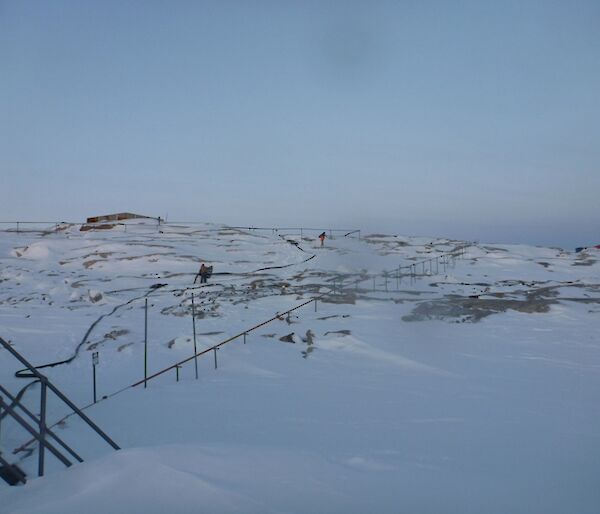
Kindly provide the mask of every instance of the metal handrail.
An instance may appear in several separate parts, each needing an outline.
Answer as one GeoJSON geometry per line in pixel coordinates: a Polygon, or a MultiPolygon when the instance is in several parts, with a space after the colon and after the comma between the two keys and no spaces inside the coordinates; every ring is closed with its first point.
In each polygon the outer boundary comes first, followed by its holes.
{"type": "Polygon", "coordinates": [[[81,224],[81,222],[56,221],[49,220],[39,221],[18,221],[14,220],[16,221],[0,221],[0,224],[55,224],[81,224]]]}
{"type": "Polygon", "coordinates": [[[43,383],[61,400],[69,407],[87,424],[111,446],[117,451],[121,448],[87,416],[67,397],[31,364],[8,344],[4,339],[0,337],[0,344],[19,361],[29,369],[31,373],[43,383]]]}
{"type": "MultiPolygon", "coordinates": [[[[0,392],[7,397],[8,397],[12,404],[18,406],[32,421],[38,425],[40,424],[40,420],[15,397],[5,388],[0,384],[0,392]]],[[[79,462],[83,462],[83,459],[71,448],[58,436],[53,432],[50,428],[46,427],[46,433],[50,436],[61,446],[68,452],[79,462]]]]}
{"type": "MultiPolygon", "coordinates": [[[[0,396],[0,406],[3,409],[28,432],[43,446],[47,449],[68,468],[73,464],[65,457],[45,438],[41,431],[39,431],[34,428],[8,404],[0,396]]],[[[41,477],[43,474],[43,463],[39,473],[41,477]]]]}
{"type": "Polygon", "coordinates": [[[151,380],[194,359],[210,352],[215,351],[226,344],[246,335],[247,334],[270,323],[275,320],[296,310],[311,303],[316,302],[328,294],[327,292],[298,305],[284,312],[278,313],[273,317],[231,337],[197,353],[183,360],[178,362],[128,386],[128,388],[134,388],[151,380]]]}
{"type": "MultiPolygon", "coordinates": [[[[316,302],[330,293],[324,293],[300,304],[286,311],[277,314],[271,318],[239,333],[229,338],[199,352],[185,359],[171,365],[147,377],[136,382],[125,388],[133,388],[143,384],[174,369],[179,369],[179,367],[188,362],[218,349],[222,346],[239,338],[244,336],[249,333],[268,324],[277,319],[311,303],[316,302]]],[[[462,250],[468,245],[464,246],[442,255],[422,261],[427,262],[446,255],[455,255],[457,251],[462,250]]],[[[370,276],[353,282],[357,284],[369,280],[370,276]]],[[[397,268],[397,269],[408,268],[417,264],[421,264],[421,262],[406,266],[397,268]]],[[[384,274],[389,272],[384,270],[384,274]]],[[[335,282],[333,288],[335,292],[335,282]]]]}

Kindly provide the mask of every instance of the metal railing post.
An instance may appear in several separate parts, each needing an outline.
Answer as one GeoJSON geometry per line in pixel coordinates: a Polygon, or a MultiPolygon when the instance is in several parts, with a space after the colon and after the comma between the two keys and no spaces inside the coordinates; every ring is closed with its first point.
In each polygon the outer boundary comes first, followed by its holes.
{"type": "Polygon", "coordinates": [[[144,388],[147,388],[147,351],[148,347],[147,342],[147,337],[148,315],[148,300],[146,297],[145,302],[145,307],[144,330],[144,388]]]}
{"type": "Polygon", "coordinates": [[[198,373],[197,350],[196,333],[195,316],[195,310],[194,295],[192,292],[191,296],[192,308],[193,334],[194,356],[195,371],[195,375],[196,381],[198,378],[198,373]]]}
{"type": "Polygon", "coordinates": [[[217,352],[218,348],[216,347],[212,350],[214,350],[214,369],[216,370],[218,366],[217,365],[217,352]]]}
{"type": "Polygon", "coordinates": [[[97,397],[96,378],[96,365],[94,361],[93,363],[93,402],[94,404],[97,403],[97,397]]]}
{"type": "Polygon", "coordinates": [[[47,380],[45,377],[40,381],[41,385],[40,407],[39,430],[40,437],[38,455],[38,476],[44,476],[45,452],[46,436],[46,412],[47,390],[47,380]]]}

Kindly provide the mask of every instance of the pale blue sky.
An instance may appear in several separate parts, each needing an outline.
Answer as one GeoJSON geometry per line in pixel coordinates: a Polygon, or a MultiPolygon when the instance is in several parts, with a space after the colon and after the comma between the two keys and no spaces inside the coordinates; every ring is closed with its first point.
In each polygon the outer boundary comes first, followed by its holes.
{"type": "Polygon", "coordinates": [[[0,172],[2,193],[0,219],[82,219],[88,215],[124,210],[187,219],[243,224],[343,226],[490,241],[564,245],[599,243],[600,147],[600,1],[347,2],[256,2],[0,1],[0,172]]]}

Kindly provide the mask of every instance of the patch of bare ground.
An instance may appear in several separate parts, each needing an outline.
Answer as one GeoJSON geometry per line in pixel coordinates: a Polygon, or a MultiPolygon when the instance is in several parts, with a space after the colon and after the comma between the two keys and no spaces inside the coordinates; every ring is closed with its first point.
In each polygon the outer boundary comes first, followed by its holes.
{"type": "Polygon", "coordinates": [[[590,266],[597,262],[595,259],[588,258],[586,259],[581,259],[576,261],[571,265],[576,266],[590,266]]]}
{"type": "Polygon", "coordinates": [[[351,316],[349,315],[329,315],[331,316],[326,316],[317,318],[317,320],[327,320],[329,319],[341,317],[342,318],[347,318],[351,316]]]}
{"type": "Polygon", "coordinates": [[[351,335],[351,331],[346,329],[341,329],[343,330],[332,331],[328,331],[324,333],[324,336],[326,336],[330,334],[337,334],[342,336],[346,336],[351,335]]]}
{"type": "Polygon", "coordinates": [[[320,301],[324,303],[337,304],[350,304],[354,305],[357,298],[355,292],[344,292],[340,294],[329,295],[322,297],[320,301]]]}
{"type": "Polygon", "coordinates": [[[551,298],[541,298],[518,300],[508,299],[484,298],[447,297],[443,299],[423,302],[416,306],[411,313],[402,317],[403,321],[409,322],[413,321],[440,320],[456,322],[477,322],[490,315],[513,310],[524,313],[548,313],[552,304],[557,304],[558,300],[551,298]]]}

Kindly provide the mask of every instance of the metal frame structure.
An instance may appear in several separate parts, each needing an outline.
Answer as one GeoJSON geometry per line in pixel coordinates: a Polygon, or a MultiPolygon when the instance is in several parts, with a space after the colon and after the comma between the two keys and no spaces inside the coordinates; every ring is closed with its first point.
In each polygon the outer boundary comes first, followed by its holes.
{"type": "MultiPolygon", "coordinates": [[[[29,370],[34,378],[41,383],[40,400],[40,413],[39,418],[26,408],[18,398],[14,396],[4,387],[0,384],[0,419],[8,415],[30,434],[38,443],[38,476],[43,476],[45,468],[45,450],[49,451],[62,463],[68,467],[74,463],[55,446],[55,442],[73,459],[79,462],[83,462],[82,458],[46,425],[48,391],[53,393],[115,450],[120,450],[119,446],[87,416],[66,396],[6,341],[0,337],[0,345],[29,370]],[[6,403],[5,398],[11,403],[6,403]],[[50,443],[49,439],[55,441],[50,443]]],[[[0,462],[6,468],[15,468],[0,456],[0,462]]],[[[26,477],[22,476],[19,481],[24,482],[26,477]]]]}

